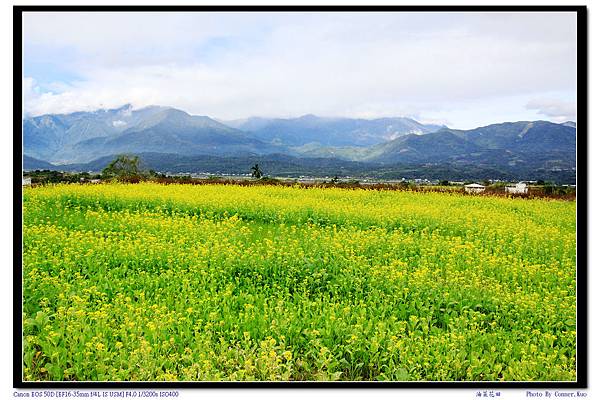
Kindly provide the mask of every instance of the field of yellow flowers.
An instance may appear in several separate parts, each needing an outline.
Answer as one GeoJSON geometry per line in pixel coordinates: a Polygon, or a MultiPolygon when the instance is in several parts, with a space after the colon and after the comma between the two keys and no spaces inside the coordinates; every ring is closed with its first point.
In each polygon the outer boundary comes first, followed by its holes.
{"type": "Polygon", "coordinates": [[[23,198],[23,380],[160,381],[284,380],[467,381],[563,381],[576,380],[576,202],[468,196],[457,194],[264,186],[137,184],[65,185],[25,188],[23,198]]]}

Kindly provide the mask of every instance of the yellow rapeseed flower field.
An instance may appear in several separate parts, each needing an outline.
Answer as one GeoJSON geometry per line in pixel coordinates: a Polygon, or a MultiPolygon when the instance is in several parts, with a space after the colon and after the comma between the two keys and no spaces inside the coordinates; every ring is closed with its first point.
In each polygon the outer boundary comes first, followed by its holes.
{"type": "Polygon", "coordinates": [[[482,197],[454,194],[264,186],[139,184],[59,185],[24,189],[23,203],[23,364],[25,380],[158,381],[282,380],[475,381],[565,381],[576,380],[576,202],[482,197]]]}

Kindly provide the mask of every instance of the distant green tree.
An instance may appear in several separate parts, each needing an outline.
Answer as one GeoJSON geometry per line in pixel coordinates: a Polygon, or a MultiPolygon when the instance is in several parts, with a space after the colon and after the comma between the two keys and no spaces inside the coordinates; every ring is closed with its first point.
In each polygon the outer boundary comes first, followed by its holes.
{"type": "Polygon", "coordinates": [[[544,190],[544,194],[549,195],[555,194],[557,191],[557,187],[553,184],[549,182],[545,182],[543,189],[544,190]]]}
{"type": "Polygon", "coordinates": [[[263,176],[263,172],[261,170],[259,166],[259,164],[255,164],[251,169],[252,173],[251,174],[253,178],[259,179],[263,176]]]}
{"type": "Polygon", "coordinates": [[[106,178],[115,178],[119,179],[126,178],[137,177],[141,175],[141,172],[139,168],[139,157],[135,156],[119,155],[105,168],[102,171],[102,176],[106,178]]]}

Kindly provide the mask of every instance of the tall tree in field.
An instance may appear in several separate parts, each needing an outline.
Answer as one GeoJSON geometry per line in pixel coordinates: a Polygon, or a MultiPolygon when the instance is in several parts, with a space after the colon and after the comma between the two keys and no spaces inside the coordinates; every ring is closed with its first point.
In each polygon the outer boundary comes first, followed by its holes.
{"type": "Polygon", "coordinates": [[[119,155],[102,171],[102,175],[108,178],[122,178],[135,177],[141,174],[139,167],[139,157],[135,156],[119,155]]]}
{"type": "Polygon", "coordinates": [[[252,177],[259,179],[261,178],[263,174],[258,164],[255,164],[251,169],[252,173],[252,177]]]}

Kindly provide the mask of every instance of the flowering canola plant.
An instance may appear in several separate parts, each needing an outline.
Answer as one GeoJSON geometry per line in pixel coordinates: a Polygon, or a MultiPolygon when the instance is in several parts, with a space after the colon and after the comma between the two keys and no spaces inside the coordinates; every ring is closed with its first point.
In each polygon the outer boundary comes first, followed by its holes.
{"type": "Polygon", "coordinates": [[[465,381],[567,381],[576,380],[576,204],[572,201],[465,196],[458,194],[265,186],[177,185],[141,184],[59,185],[23,189],[23,376],[25,380],[158,381],[286,381],[290,380],[465,381]]]}

